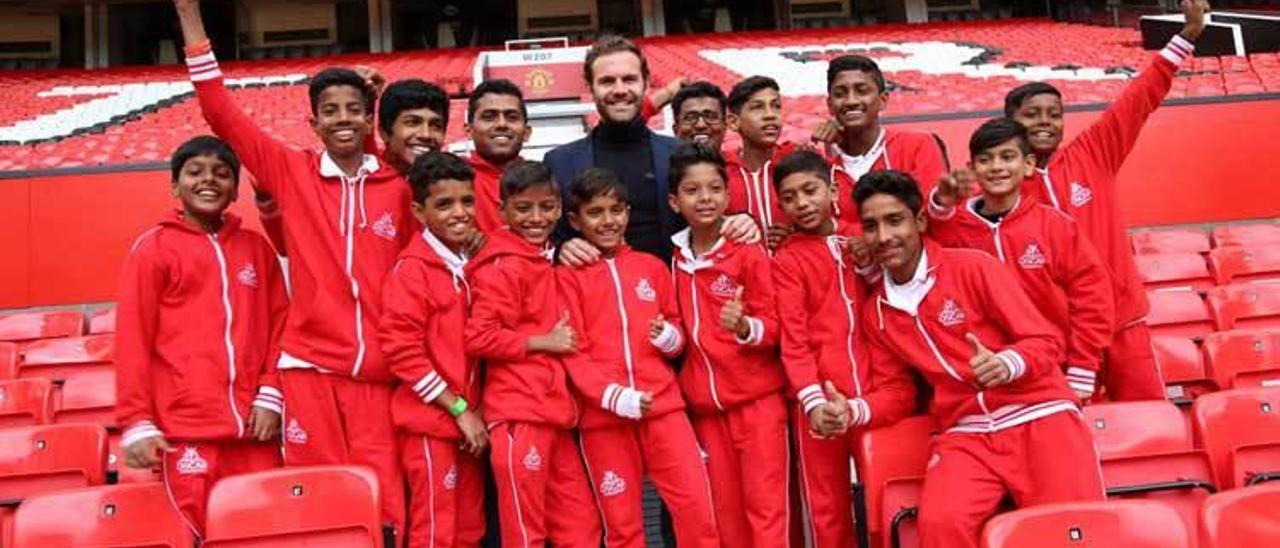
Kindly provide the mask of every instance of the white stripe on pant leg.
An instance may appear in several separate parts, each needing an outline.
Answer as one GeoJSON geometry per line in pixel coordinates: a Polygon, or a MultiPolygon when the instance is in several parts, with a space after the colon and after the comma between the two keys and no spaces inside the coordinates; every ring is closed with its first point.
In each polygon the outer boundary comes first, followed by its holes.
{"type": "Polygon", "coordinates": [[[421,435],[425,461],[427,468],[428,505],[429,523],[429,547],[434,548],[435,544],[435,516],[434,477],[434,473],[428,437],[424,435],[421,435]]]}
{"type": "Polygon", "coordinates": [[[588,481],[593,498],[596,502],[597,509],[600,515],[602,533],[607,547],[608,538],[608,527],[603,506],[603,502],[599,497],[595,481],[595,477],[591,469],[586,453],[585,438],[579,429],[578,436],[578,445],[583,464],[588,477],[588,481]]]}
{"type": "Polygon", "coordinates": [[[522,510],[519,498],[519,493],[514,475],[513,455],[515,440],[511,433],[513,426],[509,422],[507,430],[508,445],[507,450],[507,460],[509,480],[512,492],[512,497],[516,512],[516,519],[519,524],[522,535],[524,548],[529,548],[530,544],[529,538],[523,518],[522,510]]]}
{"type": "Polygon", "coordinates": [[[196,538],[202,538],[201,532],[189,521],[188,517],[177,503],[172,491],[170,484],[169,475],[167,471],[167,460],[162,453],[161,458],[162,471],[161,472],[166,494],[170,503],[196,538]]]}

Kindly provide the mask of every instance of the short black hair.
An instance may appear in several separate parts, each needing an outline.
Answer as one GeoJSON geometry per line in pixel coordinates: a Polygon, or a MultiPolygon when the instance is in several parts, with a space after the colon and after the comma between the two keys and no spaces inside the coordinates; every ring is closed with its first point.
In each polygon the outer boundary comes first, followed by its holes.
{"type": "Polygon", "coordinates": [[[829,91],[840,72],[853,71],[858,71],[870,74],[880,92],[886,91],[887,87],[886,81],[880,68],[874,60],[866,56],[849,54],[837,57],[829,62],[827,70],[827,87],[829,91]]]}
{"type": "Polygon", "coordinates": [[[1044,82],[1031,82],[1015,88],[1006,94],[1004,105],[1004,109],[1006,117],[1012,117],[1027,99],[1033,96],[1044,94],[1048,94],[1053,95],[1061,99],[1062,95],[1060,91],[1052,85],[1044,82]]]}
{"type": "Polygon", "coordinates": [[[668,187],[670,194],[674,195],[678,193],[678,186],[688,168],[697,164],[708,163],[714,166],[722,179],[727,182],[728,178],[725,161],[719,150],[708,144],[704,143],[687,142],[679,145],[672,153],[670,157],[669,182],[668,187]]]}
{"type": "Polygon", "coordinates": [[[798,173],[811,173],[830,185],[831,180],[830,167],[822,156],[813,150],[806,148],[801,148],[786,155],[775,165],[772,176],[775,189],[780,189],[782,182],[786,177],[798,173]]]}
{"type": "Polygon", "coordinates": [[[449,108],[449,99],[445,91],[438,86],[420,79],[407,79],[393,82],[383,91],[378,110],[378,121],[380,130],[385,133],[390,133],[397,118],[404,111],[425,108],[439,115],[443,126],[448,128],[449,108]]]}
{"type": "Polygon", "coordinates": [[[770,77],[769,76],[751,76],[740,81],[732,87],[727,100],[729,110],[737,114],[753,95],[762,90],[767,89],[772,89],[780,93],[780,87],[776,80],[770,77]]]}
{"type": "Polygon", "coordinates": [[[613,171],[605,168],[589,168],[578,175],[570,185],[565,197],[565,211],[576,213],[580,207],[588,203],[596,197],[612,195],[625,204],[630,202],[627,188],[613,171]]]}
{"type": "Polygon", "coordinates": [[[443,180],[474,181],[474,170],[465,160],[451,153],[437,151],[433,151],[418,156],[409,170],[406,176],[412,189],[413,199],[416,203],[424,203],[428,196],[431,186],[443,180]]]}
{"type": "Polygon", "coordinates": [[[323,91],[331,87],[346,86],[353,87],[361,93],[365,107],[366,113],[372,114],[376,97],[372,91],[366,86],[364,79],[352,69],[341,67],[331,67],[321,71],[311,78],[308,91],[312,115],[318,115],[320,96],[323,91]]]}
{"type": "Polygon", "coordinates": [[[528,119],[528,112],[521,89],[508,79],[489,79],[482,82],[473,89],[468,98],[466,119],[468,123],[473,122],[479,100],[486,94],[513,96],[519,100],[520,109],[523,118],[528,119]]]}
{"type": "Polygon", "coordinates": [[[918,184],[910,174],[895,170],[881,170],[868,173],[859,179],[853,191],[853,199],[860,209],[864,201],[877,194],[886,194],[894,197],[903,202],[915,216],[920,213],[923,202],[923,197],[918,184]]]}
{"type": "Polygon", "coordinates": [[[175,149],[170,158],[171,181],[177,182],[184,164],[191,159],[199,156],[212,155],[222,162],[228,165],[232,172],[234,180],[238,183],[240,171],[240,161],[232,149],[223,141],[213,136],[207,135],[200,135],[184,142],[175,149]]]}
{"type": "Polygon", "coordinates": [[[508,165],[503,171],[500,182],[500,199],[504,202],[509,198],[532,188],[543,187],[549,188],[558,198],[559,194],[559,188],[550,169],[543,162],[528,160],[517,160],[508,165]]]}
{"type": "Polygon", "coordinates": [[[674,117],[678,119],[682,111],[684,101],[695,98],[711,98],[717,101],[722,117],[726,111],[726,96],[720,88],[711,82],[705,81],[696,81],[688,84],[682,85],[673,98],[671,102],[674,117]]]}
{"type": "Polygon", "coordinates": [[[969,142],[969,150],[971,157],[975,156],[1011,140],[1016,140],[1020,151],[1024,156],[1032,152],[1027,129],[1021,124],[1008,118],[995,118],[985,122],[974,131],[969,142]]]}

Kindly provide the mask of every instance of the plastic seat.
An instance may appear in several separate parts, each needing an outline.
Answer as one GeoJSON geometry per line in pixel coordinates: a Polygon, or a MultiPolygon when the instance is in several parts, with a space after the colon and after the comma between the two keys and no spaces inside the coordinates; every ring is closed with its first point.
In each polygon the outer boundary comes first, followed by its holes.
{"type": "Polygon", "coordinates": [[[1280,282],[1280,241],[1276,243],[1258,246],[1237,246],[1214,249],[1209,256],[1217,284],[1222,285],[1244,281],[1267,281],[1280,282]]]}
{"type": "Polygon", "coordinates": [[[41,377],[63,379],[83,372],[103,368],[85,367],[88,366],[110,364],[114,359],[115,335],[91,335],[87,336],[33,341],[22,346],[19,376],[24,378],[31,377],[41,377]]]}
{"type": "Polygon", "coordinates": [[[75,425],[50,425],[4,429],[0,429],[0,500],[9,501],[20,500],[36,494],[63,489],[101,485],[105,480],[106,449],[107,437],[103,428],[93,425],[79,424],[75,425]]]}
{"type": "Polygon", "coordinates": [[[1187,548],[1191,546],[1191,537],[1181,519],[1171,508],[1149,501],[1124,500],[1116,501],[1049,504],[1018,510],[993,517],[985,526],[982,537],[982,547],[987,548],[1078,548],[1084,546],[1099,546],[1133,548],[1187,548]]]}
{"type": "Polygon", "coordinates": [[[1255,386],[1280,386],[1280,330],[1231,330],[1211,334],[1205,338],[1203,346],[1206,368],[1216,384],[1223,388],[1239,388],[1255,386]]]}
{"type": "Polygon", "coordinates": [[[1215,324],[1204,301],[1199,294],[1194,291],[1182,289],[1148,291],[1150,306],[1147,322],[1152,335],[1174,336],[1197,339],[1201,338],[1214,330],[1215,324]]]}
{"type": "Polygon", "coordinates": [[[76,336],[84,333],[84,314],[78,311],[44,311],[40,312],[25,312],[0,316],[0,341],[21,341],[48,338],[76,336]]]}
{"type": "Polygon", "coordinates": [[[865,492],[869,531],[873,546],[890,547],[896,535],[900,546],[915,546],[915,515],[919,497],[919,490],[926,469],[932,425],[928,417],[918,416],[903,420],[893,425],[868,431],[859,435],[857,445],[858,478],[865,492]]]}
{"type": "Polygon", "coordinates": [[[1160,335],[1151,337],[1155,360],[1166,384],[1166,396],[1180,405],[1189,405],[1194,398],[1203,393],[1214,391],[1218,388],[1209,377],[1201,350],[1192,339],[1160,335]]]}
{"type": "Polygon", "coordinates": [[[1203,292],[1216,285],[1209,271],[1208,266],[1203,256],[1197,253],[1165,253],[1161,254],[1136,255],[1135,260],[1142,280],[1147,290],[1177,288],[1203,292]]]}
{"type": "Polygon", "coordinates": [[[1280,473],[1280,459],[1268,462],[1260,458],[1268,454],[1266,446],[1280,444],[1280,388],[1245,388],[1222,391],[1202,396],[1193,405],[1196,433],[1211,460],[1216,485],[1224,489],[1238,487],[1249,481],[1252,476],[1265,476],[1280,473]],[[1248,452],[1249,458],[1237,463],[1237,452],[1248,452]]]}
{"type": "Polygon", "coordinates": [[[229,477],[214,486],[209,496],[205,548],[334,546],[353,547],[379,547],[382,541],[379,514],[377,482],[373,472],[367,468],[328,466],[283,469],[229,477]]]}
{"type": "Polygon", "coordinates": [[[13,524],[13,542],[15,546],[69,547],[74,546],[173,548],[190,548],[194,542],[193,535],[182,516],[173,508],[163,484],[144,484],[103,486],[39,495],[25,500],[16,512],[13,524]]]}
{"type": "Polygon", "coordinates": [[[89,334],[99,334],[114,333],[116,329],[116,307],[112,307],[96,311],[90,318],[89,334]]]}
{"type": "Polygon", "coordinates": [[[87,423],[98,424],[108,428],[115,428],[116,382],[116,373],[112,371],[94,371],[69,377],[57,392],[53,422],[58,423],[87,423]]]}
{"type": "Polygon", "coordinates": [[[1135,254],[1141,255],[1150,254],[1179,253],[1207,253],[1211,248],[1209,237],[1205,232],[1199,230],[1183,229],[1173,229],[1169,230],[1152,230],[1135,232],[1130,235],[1135,254]]]}
{"type": "Polygon", "coordinates": [[[1211,231],[1214,248],[1234,246],[1263,246],[1280,244],[1280,224],[1259,224],[1225,225],[1216,227],[1211,231]]]}
{"type": "Polygon", "coordinates": [[[0,380],[16,378],[18,373],[19,350],[16,344],[9,342],[0,342],[0,380]]]}
{"type": "Polygon", "coordinates": [[[1138,401],[1134,402],[1113,402],[1088,405],[1083,408],[1083,416],[1091,428],[1095,444],[1101,459],[1136,456],[1190,450],[1194,448],[1193,434],[1174,404],[1166,401],[1138,401]]]}
{"type": "Polygon", "coordinates": [[[1246,328],[1280,328],[1280,283],[1244,283],[1217,287],[1208,292],[1207,301],[1216,323],[1218,331],[1246,328]]]}
{"type": "Polygon", "coordinates": [[[1222,548],[1280,546],[1280,503],[1280,484],[1264,484],[1221,493],[1209,498],[1205,503],[1200,515],[1201,529],[1200,539],[1202,548],[1222,548]]]}
{"type": "Polygon", "coordinates": [[[53,407],[52,383],[46,379],[14,379],[0,382],[0,427],[46,424],[52,419],[53,407]]]}

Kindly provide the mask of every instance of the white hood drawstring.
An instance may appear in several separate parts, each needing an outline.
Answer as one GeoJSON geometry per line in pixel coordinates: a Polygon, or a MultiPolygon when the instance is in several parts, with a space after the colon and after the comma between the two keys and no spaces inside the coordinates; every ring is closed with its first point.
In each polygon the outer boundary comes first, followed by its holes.
{"type": "Polygon", "coordinates": [[[446,246],[428,230],[423,230],[422,235],[428,245],[443,261],[446,267],[450,272],[455,292],[466,291],[468,303],[470,301],[470,289],[465,276],[465,266],[469,260],[463,253],[455,253],[446,246]]]}

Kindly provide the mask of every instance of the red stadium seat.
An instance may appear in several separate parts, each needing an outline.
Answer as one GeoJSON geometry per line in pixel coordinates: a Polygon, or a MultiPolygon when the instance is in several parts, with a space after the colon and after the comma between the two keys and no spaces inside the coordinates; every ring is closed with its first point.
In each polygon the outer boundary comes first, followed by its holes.
{"type": "Polygon", "coordinates": [[[46,547],[96,546],[103,547],[191,548],[194,542],[193,533],[173,506],[163,484],[144,484],[103,486],[38,495],[25,500],[18,509],[13,524],[13,546],[46,547]]]}
{"type": "Polygon", "coordinates": [[[0,342],[0,380],[16,378],[18,373],[19,350],[16,344],[8,342],[0,342]]]}
{"type": "Polygon", "coordinates": [[[1280,242],[1259,246],[1237,246],[1214,249],[1209,257],[1217,283],[1221,285],[1246,281],[1280,281],[1280,242]]]}
{"type": "Polygon", "coordinates": [[[32,495],[62,489],[99,485],[105,482],[106,434],[102,428],[94,425],[45,425],[30,427],[0,429],[0,500],[10,501],[22,499],[32,495]]]}
{"type": "Polygon", "coordinates": [[[51,382],[46,379],[14,379],[0,382],[0,427],[45,424],[51,420],[53,411],[53,394],[51,382]]]}
{"type": "Polygon", "coordinates": [[[1099,457],[1104,460],[1110,459],[1190,450],[1194,448],[1193,435],[1177,408],[1172,403],[1165,401],[1140,401],[1136,402],[1113,402],[1088,405],[1083,408],[1084,418],[1091,428],[1099,457]]]}
{"type": "Polygon", "coordinates": [[[1238,487],[1249,481],[1246,476],[1265,476],[1280,473],[1280,459],[1266,464],[1259,459],[1275,452],[1268,452],[1264,446],[1280,444],[1280,388],[1244,388],[1207,394],[1196,400],[1193,409],[1197,436],[1211,459],[1216,484],[1223,489],[1238,487]],[[1248,457],[1237,464],[1237,455],[1244,449],[1248,457]]]}
{"type": "Polygon", "coordinates": [[[987,548],[1078,548],[1084,546],[1139,548],[1190,548],[1192,538],[1178,515],[1168,507],[1148,501],[1127,500],[1117,501],[1048,504],[1014,511],[996,516],[986,523],[982,537],[982,547],[987,548]]]}
{"type": "Polygon", "coordinates": [[[874,546],[889,547],[895,534],[899,539],[899,546],[916,546],[914,518],[919,496],[919,487],[925,472],[929,451],[929,441],[932,425],[928,417],[919,416],[906,419],[896,424],[861,433],[858,438],[858,479],[865,487],[869,531],[874,546]]]}
{"type": "Polygon", "coordinates": [[[1280,283],[1245,283],[1217,287],[1208,292],[1207,301],[1215,319],[1218,331],[1245,328],[1280,328],[1280,283]]]}
{"type": "Polygon", "coordinates": [[[1181,254],[1192,253],[1201,254],[1209,252],[1211,246],[1207,234],[1200,230],[1180,229],[1172,229],[1170,230],[1151,230],[1132,232],[1131,239],[1135,254],[1139,255],[1176,253],[1181,254]]]}
{"type": "Polygon", "coordinates": [[[1213,228],[1212,237],[1215,248],[1233,246],[1266,246],[1280,244],[1280,224],[1272,223],[1224,225],[1213,228]]]}
{"type": "Polygon", "coordinates": [[[1205,338],[1203,346],[1207,370],[1217,385],[1222,388],[1238,388],[1254,386],[1280,386],[1280,330],[1233,330],[1212,333],[1205,338]]]}
{"type": "Polygon", "coordinates": [[[69,377],[61,386],[55,404],[54,423],[89,423],[101,425],[107,428],[115,428],[116,376],[115,371],[94,371],[69,377]]]}
{"type": "Polygon", "coordinates": [[[93,335],[33,341],[23,345],[19,373],[20,378],[39,377],[63,379],[87,371],[105,369],[105,367],[85,367],[109,365],[114,359],[114,347],[115,343],[113,335],[93,335]]]}
{"type": "Polygon", "coordinates": [[[1226,548],[1280,546],[1280,503],[1280,484],[1263,484],[1217,494],[1207,500],[1201,512],[1201,547],[1206,548],[1226,548]]]}
{"type": "Polygon", "coordinates": [[[1189,289],[1200,293],[1214,286],[1214,279],[1210,274],[1207,264],[1203,256],[1197,253],[1162,253],[1164,254],[1135,255],[1135,260],[1146,289],[1189,289]]]}
{"type": "Polygon", "coordinates": [[[382,537],[379,514],[377,481],[372,471],[366,468],[333,466],[291,468],[229,477],[216,484],[209,495],[205,548],[336,546],[356,547],[381,547],[382,537]]]}
{"type": "Polygon", "coordinates": [[[0,316],[0,341],[21,341],[48,338],[76,336],[84,333],[84,314],[79,311],[43,311],[41,312],[25,312],[0,316]]]}
{"type": "Polygon", "coordinates": [[[1166,385],[1166,396],[1177,403],[1189,405],[1192,400],[1199,395],[1217,389],[1207,373],[1202,353],[1193,340],[1188,338],[1168,336],[1152,336],[1152,345],[1155,359],[1166,385]]]}
{"type": "Polygon", "coordinates": [[[1147,322],[1152,335],[1175,336],[1198,339],[1206,335],[1214,330],[1214,323],[1205,302],[1198,293],[1189,290],[1169,289],[1148,292],[1150,307],[1147,322]]]}
{"type": "Polygon", "coordinates": [[[137,469],[126,466],[123,452],[120,446],[121,433],[111,433],[108,438],[107,473],[111,483],[144,483],[162,481],[158,467],[150,470],[137,469]]]}
{"type": "Polygon", "coordinates": [[[103,334],[115,332],[116,318],[116,307],[112,307],[99,310],[92,314],[90,318],[89,334],[103,334]]]}

